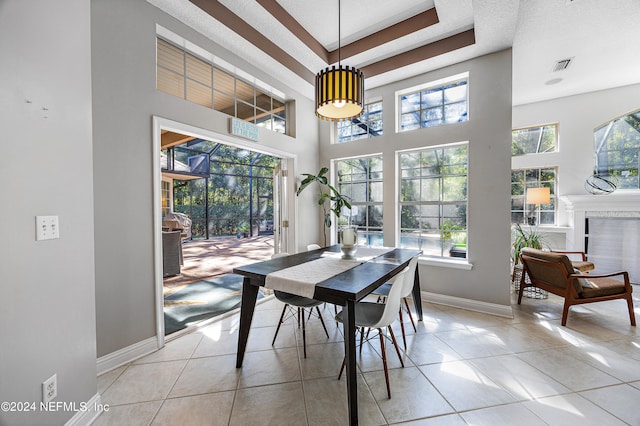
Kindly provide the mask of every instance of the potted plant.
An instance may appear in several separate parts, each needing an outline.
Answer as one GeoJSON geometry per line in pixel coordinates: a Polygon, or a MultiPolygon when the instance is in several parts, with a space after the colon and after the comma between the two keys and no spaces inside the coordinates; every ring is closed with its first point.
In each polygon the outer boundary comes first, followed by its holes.
{"type": "Polygon", "coordinates": [[[245,221],[242,221],[238,226],[238,237],[239,239],[241,235],[246,238],[248,237],[250,228],[249,223],[245,221]]]}
{"type": "MultiPolygon", "coordinates": [[[[329,184],[326,174],[329,169],[325,167],[320,169],[317,175],[304,173],[305,178],[302,181],[296,193],[297,197],[306,188],[315,183],[318,190],[317,204],[322,207],[325,227],[330,228],[332,224],[331,216],[331,212],[335,213],[336,218],[340,218],[343,208],[351,209],[350,198],[341,194],[338,190],[329,184]]],[[[326,231],[324,234],[324,245],[327,246],[326,231]]]]}
{"type": "Polygon", "coordinates": [[[520,259],[520,255],[522,248],[527,247],[542,250],[544,246],[546,246],[542,234],[535,228],[523,229],[519,223],[512,226],[512,260],[513,264],[512,279],[515,291],[518,291],[520,286],[520,279],[522,271],[522,268],[518,266],[520,259]]]}
{"type": "Polygon", "coordinates": [[[527,247],[542,250],[544,245],[544,238],[537,228],[531,228],[527,230],[523,229],[520,224],[515,224],[512,228],[512,258],[514,266],[518,265],[522,248],[527,247]]]}

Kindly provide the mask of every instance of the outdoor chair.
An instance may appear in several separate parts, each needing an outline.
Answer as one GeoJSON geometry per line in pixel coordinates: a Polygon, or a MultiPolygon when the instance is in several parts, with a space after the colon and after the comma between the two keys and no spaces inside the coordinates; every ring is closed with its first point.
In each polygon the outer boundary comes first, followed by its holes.
{"type": "MultiPolygon", "coordinates": [[[[404,347],[406,351],[406,339],[403,316],[403,311],[405,308],[415,333],[417,330],[408,302],[406,298],[412,295],[413,285],[414,284],[413,277],[415,277],[415,273],[417,265],[418,257],[412,258],[408,266],[407,275],[409,276],[405,280],[405,285],[403,288],[401,297],[404,302],[404,306],[400,303],[399,315],[404,347]]],[[[392,284],[390,283],[386,283],[374,290],[371,294],[378,296],[378,301],[384,301],[390,292],[392,284]]]]}
{"type": "Polygon", "coordinates": [[[163,277],[178,275],[181,271],[182,258],[181,235],[181,231],[173,231],[171,232],[162,232],[163,269],[163,277]]]}
{"type": "MultiPolygon", "coordinates": [[[[330,338],[321,313],[319,307],[323,302],[313,299],[276,290],[274,293],[276,298],[285,304],[282,311],[272,342],[272,346],[274,345],[282,323],[291,318],[297,317],[298,328],[302,328],[304,358],[307,358],[306,349],[306,329],[305,320],[306,310],[310,311],[307,320],[313,315],[317,315],[321,323],[327,338],[330,338]],[[314,314],[314,307],[316,311],[314,314]]],[[[272,259],[290,255],[287,253],[280,253],[272,255],[272,259]]]]}
{"type": "Polygon", "coordinates": [[[521,304],[524,287],[537,287],[564,298],[564,305],[561,324],[566,325],[569,308],[574,305],[619,299],[623,299],[627,301],[630,321],[632,326],[636,326],[632,296],[632,289],[629,279],[628,272],[624,271],[598,275],[587,275],[574,272],[574,268],[567,256],[563,254],[528,248],[522,248],[521,259],[524,268],[521,279],[518,300],[518,304],[521,304]],[[621,276],[623,281],[610,278],[614,276],[621,276]],[[525,281],[525,274],[529,276],[530,282],[525,281]]]}
{"type": "MultiPolygon", "coordinates": [[[[413,284],[413,276],[409,276],[407,272],[409,268],[406,268],[391,279],[391,288],[386,299],[386,303],[359,302],[355,304],[355,324],[358,332],[360,330],[360,352],[362,347],[365,329],[376,329],[378,333],[388,397],[391,398],[391,394],[389,380],[386,354],[385,347],[385,336],[382,330],[387,329],[401,364],[404,368],[404,363],[391,325],[397,317],[397,313],[400,307],[402,292],[405,286],[405,281],[409,281],[413,284]]],[[[337,321],[343,323],[343,310],[335,316],[337,321]]],[[[346,363],[346,358],[342,364],[338,378],[340,379],[346,363]]],[[[367,341],[369,340],[367,331],[367,341]]]]}

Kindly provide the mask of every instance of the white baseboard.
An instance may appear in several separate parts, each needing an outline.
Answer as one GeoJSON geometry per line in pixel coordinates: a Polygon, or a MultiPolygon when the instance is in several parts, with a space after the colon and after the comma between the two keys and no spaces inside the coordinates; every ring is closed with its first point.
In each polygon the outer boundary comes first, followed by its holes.
{"type": "Polygon", "coordinates": [[[158,338],[155,336],[142,341],[109,354],[97,359],[97,372],[98,376],[119,367],[158,350],[158,338]]]}
{"type": "Polygon", "coordinates": [[[500,305],[491,303],[456,297],[429,292],[421,291],[421,296],[422,300],[438,304],[474,311],[508,318],[513,318],[513,311],[511,305],[500,305]]]}
{"type": "Polygon", "coordinates": [[[104,410],[105,406],[101,402],[101,398],[100,394],[96,393],[90,400],[86,402],[86,405],[82,405],[83,409],[78,411],[64,426],[87,426],[92,424],[104,410]]]}

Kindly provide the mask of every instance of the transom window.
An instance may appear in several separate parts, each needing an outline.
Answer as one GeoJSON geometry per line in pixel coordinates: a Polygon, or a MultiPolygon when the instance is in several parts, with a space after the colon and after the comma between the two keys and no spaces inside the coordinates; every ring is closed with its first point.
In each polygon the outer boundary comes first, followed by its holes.
{"type": "Polygon", "coordinates": [[[377,101],[366,104],[363,113],[360,117],[350,120],[341,121],[337,123],[337,143],[342,143],[365,138],[379,136],[383,134],[382,109],[382,101],[377,101]]]}
{"type": "Polygon", "coordinates": [[[512,170],[511,191],[511,223],[516,224],[527,224],[530,217],[535,217],[535,223],[543,225],[551,225],[555,224],[557,199],[556,192],[556,177],[557,173],[556,168],[552,167],[548,168],[516,169],[512,170]],[[526,203],[526,189],[536,187],[546,187],[550,188],[550,203],[538,206],[526,203]]]}
{"type": "Polygon", "coordinates": [[[427,128],[452,123],[468,121],[468,82],[466,76],[465,78],[429,86],[418,90],[400,94],[399,99],[400,118],[399,131],[408,131],[421,128],[427,128]]]}
{"type": "Polygon", "coordinates": [[[638,173],[638,169],[640,161],[640,109],[627,115],[618,118],[596,129],[594,133],[595,151],[595,162],[594,173],[602,175],[615,176],[618,189],[640,189],[640,184],[638,173]]]}
{"type": "Polygon", "coordinates": [[[468,147],[467,142],[440,147],[399,153],[399,161],[401,174],[400,185],[400,247],[421,249],[425,255],[441,257],[466,257],[467,229],[467,187],[468,147]]]}
{"type": "Polygon", "coordinates": [[[346,224],[349,220],[358,227],[358,234],[359,244],[374,246],[383,246],[383,160],[382,156],[375,156],[336,161],[337,183],[337,188],[340,193],[351,198],[351,216],[341,216],[338,224],[346,224]]]}
{"type": "Polygon", "coordinates": [[[280,133],[285,133],[286,127],[286,114],[285,103],[260,89],[214,66],[210,63],[158,37],[157,42],[157,90],[241,119],[280,133]]]}
{"type": "Polygon", "coordinates": [[[522,155],[557,151],[557,124],[539,126],[512,130],[512,156],[518,156],[522,155]]]}

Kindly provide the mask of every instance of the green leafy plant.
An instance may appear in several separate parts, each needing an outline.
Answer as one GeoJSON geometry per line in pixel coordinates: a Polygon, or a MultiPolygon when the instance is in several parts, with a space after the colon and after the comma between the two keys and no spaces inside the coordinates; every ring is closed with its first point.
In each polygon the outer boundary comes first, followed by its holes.
{"type": "MultiPolygon", "coordinates": [[[[339,220],[343,208],[351,209],[350,198],[344,195],[340,194],[336,188],[329,184],[326,174],[330,169],[324,167],[320,169],[317,175],[303,173],[304,178],[301,183],[296,193],[297,196],[308,187],[315,183],[319,191],[317,200],[317,204],[322,207],[324,215],[324,225],[328,228],[332,226],[331,213],[332,211],[339,220]]],[[[326,232],[325,234],[325,246],[326,244],[326,232]]]]}
{"type": "Polygon", "coordinates": [[[522,248],[527,247],[541,250],[545,244],[543,236],[537,229],[532,228],[528,230],[523,229],[520,224],[516,224],[512,227],[513,253],[513,257],[514,265],[518,265],[522,248]]]}

